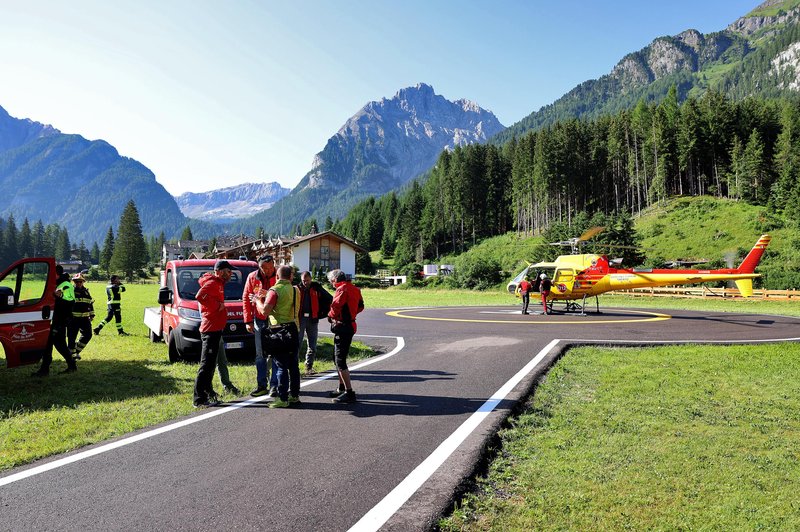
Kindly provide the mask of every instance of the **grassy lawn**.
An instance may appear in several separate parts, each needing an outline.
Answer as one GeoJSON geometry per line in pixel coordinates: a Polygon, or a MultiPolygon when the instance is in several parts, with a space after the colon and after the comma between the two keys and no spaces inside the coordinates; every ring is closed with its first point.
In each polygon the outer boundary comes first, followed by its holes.
{"type": "MultiPolygon", "coordinates": [[[[367,308],[385,308],[427,306],[480,306],[520,304],[520,299],[512,296],[502,288],[484,291],[428,289],[407,289],[400,286],[386,289],[361,289],[367,308]]],[[[800,301],[768,301],[752,299],[688,299],[661,297],[638,297],[611,294],[600,296],[601,312],[604,307],[680,309],[719,312],[729,312],[773,314],[800,316],[800,301]]],[[[590,300],[590,308],[594,308],[594,300],[590,300]]]]}
{"type": "Polygon", "coordinates": [[[636,530],[747,529],[798,530],[800,521],[800,344],[726,347],[691,346],[644,349],[609,349],[583,348],[572,350],[552,369],[524,411],[502,434],[501,448],[474,492],[465,497],[451,516],[440,523],[442,530],[636,530]]]}
{"type": "MultiPolygon", "coordinates": [[[[167,360],[167,347],[164,343],[152,344],[147,337],[147,330],[142,321],[143,307],[154,305],[158,285],[129,285],[122,296],[123,328],[133,336],[119,337],[111,323],[83,351],[78,373],[63,375],[57,373],[67,366],[56,351],[50,377],[42,379],[30,378],[34,365],[6,370],[4,354],[0,361],[0,471],[48,456],[71,450],[191,413],[193,384],[198,365],[186,363],[170,364],[167,360]]],[[[252,362],[231,363],[230,371],[232,382],[246,394],[255,386],[255,368],[252,362]]],[[[328,338],[320,338],[315,369],[321,371],[332,369],[332,341],[328,338]]],[[[105,284],[88,282],[88,287],[97,302],[95,308],[99,316],[105,313],[105,284]]],[[[369,356],[373,353],[363,344],[355,344],[350,356],[355,360],[369,356]]],[[[215,375],[214,386],[221,393],[219,377],[215,375]]],[[[231,401],[232,396],[222,396],[231,401]]]]}

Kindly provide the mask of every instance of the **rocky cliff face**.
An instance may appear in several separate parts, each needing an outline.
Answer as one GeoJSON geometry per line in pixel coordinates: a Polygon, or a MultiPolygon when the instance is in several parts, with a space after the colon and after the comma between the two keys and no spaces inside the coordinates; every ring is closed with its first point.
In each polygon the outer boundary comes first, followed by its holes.
{"type": "Polygon", "coordinates": [[[187,192],[175,198],[181,211],[185,216],[215,223],[222,223],[249,216],[269,208],[277,201],[286,195],[290,189],[282,187],[276,182],[269,183],[248,183],[216,190],[198,193],[187,192]]]}
{"type": "Polygon", "coordinates": [[[707,34],[691,29],[674,36],[657,37],[646,47],[623,57],[607,75],[581,83],[556,101],[530,114],[498,135],[493,141],[500,143],[557,121],[575,118],[593,118],[635,106],[639,100],[659,101],[672,85],[676,86],[680,100],[691,92],[698,95],[709,89],[720,91],[733,98],[750,96],[773,97],[786,92],[800,90],[800,54],[796,45],[800,15],[800,7],[786,0],[768,0],[721,31],[707,34]],[[759,70],[763,64],[772,64],[771,72],[759,70]]]}
{"type": "Polygon", "coordinates": [[[315,157],[312,168],[301,184],[301,188],[328,188],[342,185],[364,187],[378,194],[400,186],[432,167],[442,150],[477,142],[485,142],[489,136],[501,131],[503,127],[494,115],[468,100],[449,101],[435,93],[431,86],[423,84],[399,90],[393,98],[370,102],[346,122],[344,126],[328,142],[324,150],[315,157]]]}
{"type": "Polygon", "coordinates": [[[4,108],[0,106],[0,152],[15,148],[38,138],[52,136],[60,133],[58,130],[49,125],[42,124],[28,119],[17,119],[10,116],[4,108]]]}

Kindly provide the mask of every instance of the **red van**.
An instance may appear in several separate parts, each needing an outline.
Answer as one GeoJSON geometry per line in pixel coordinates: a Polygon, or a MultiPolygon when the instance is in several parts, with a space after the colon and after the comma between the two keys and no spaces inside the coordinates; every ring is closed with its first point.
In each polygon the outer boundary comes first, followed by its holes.
{"type": "MultiPolygon", "coordinates": [[[[199,360],[201,348],[200,332],[199,331],[201,316],[195,296],[199,288],[199,278],[204,274],[213,270],[216,259],[170,260],[161,273],[161,285],[158,298],[159,307],[144,308],[144,322],[150,330],[149,335],[152,342],[164,341],[168,346],[168,357],[171,362],[190,359],[199,360]]],[[[253,357],[255,353],[254,336],[246,330],[243,320],[242,295],[247,276],[258,268],[257,262],[244,260],[227,260],[234,268],[231,279],[225,286],[225,303],[228,313],[228,321],[222,337],[226,351],[233,358],[253,357]]]]}
{"type": "Polygon", "coordinates": [[[50,331],[51,317],[55,302],[56,275],[54,258],[28,258],[17,261],[0,274],[0,339],[8,368],[39,362],[48,344],[50,331]]]}

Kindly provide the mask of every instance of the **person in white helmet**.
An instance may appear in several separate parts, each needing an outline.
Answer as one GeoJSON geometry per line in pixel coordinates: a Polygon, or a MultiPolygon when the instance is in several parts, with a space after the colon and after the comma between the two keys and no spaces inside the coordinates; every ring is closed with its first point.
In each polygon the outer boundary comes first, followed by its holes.
{"type": "Polygon", "coordinates": [[[542,300],[543,310],[544,314],[548,314],[547,299],[549,295],[551,287],[551,282],[545,272],[540,275],[540,291],[542,300]]]}

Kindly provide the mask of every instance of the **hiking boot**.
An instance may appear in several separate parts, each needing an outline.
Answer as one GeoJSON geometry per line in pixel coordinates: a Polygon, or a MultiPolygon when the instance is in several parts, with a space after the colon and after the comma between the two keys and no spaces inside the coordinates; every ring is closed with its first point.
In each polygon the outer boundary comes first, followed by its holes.
{"type": "Polygon", "coordinates": [[[219,405],[219,401],[215,398],[208,398],[204,400],[194,402],[193,404],[194,408],[200,408],[213,407],[219,405]]]}
{"type": "Polygon", "coordinates": [[[269,392],[269,397],[278,397],[278,392],[277,387],[272,387],[269,392]]]}
{"type": "Polygon", "coordinates": [[[271,408],[285,408],[289,407],[290,403],[288,400],[284,401],[279,398],[276,399],[276,400],[270,403],[269,403],[268,407],[271,408]]]}
{"type": "Polygon", "coordinates": [[[338,397],[342,394],[345,393],[345,389],[338,388],[335,390],[327,393],[329,398],[334,398],[338,397]]]}
{"type": "Polygon", "coordinates": [[[265,387],[257,387],[257,388],[253,390],[250,394],[250,396],[254,397],[258,397],[266,395],[269,393],[269,389],[265,387]]]}
{"type": "Polygon", "coordinates": [[[41,368],[35,372],[31,374],[31,377],[42,378],[40,377],[45,377],[49,376],[49,369],[43,369],[41,368]]]}
{"type": "Polygon", "coordinates": [[[288,398],[288,403],[292,405],[296,405],[299,406],[301,402],[299,396],[297,395],[290,395],[288,398]]]}
{"type": "Polygon", "coordinates": [[[99,327],[95,327],[93,330],[93,334],[95,335],[99,335],[101,330],[101,328],[99,327]]]}
{"type": "Polygon", "coordinates": [[[241,391],[238,388],[231,384],[232,385],[227,385],[223,387],[223,392],[238,396],[241,395],[241,391]]]}
{"type": "Polygon", "coordinates": [[[353,390],[349,390],[342,393],[338,396],[332,399],[332,402],[337,403],[352,403],[356,402],[356,395],[353,390]]]}

